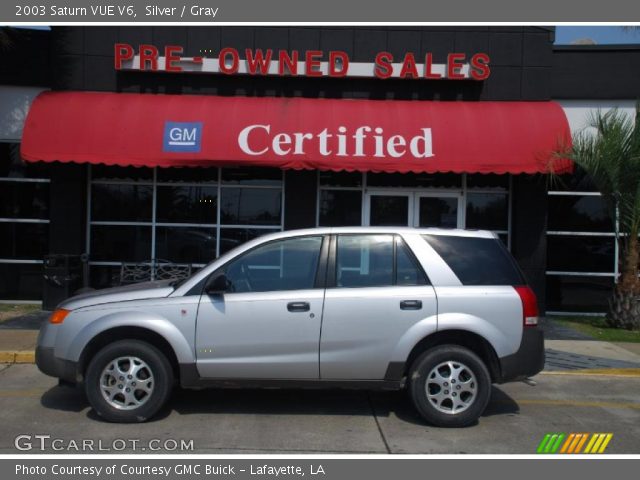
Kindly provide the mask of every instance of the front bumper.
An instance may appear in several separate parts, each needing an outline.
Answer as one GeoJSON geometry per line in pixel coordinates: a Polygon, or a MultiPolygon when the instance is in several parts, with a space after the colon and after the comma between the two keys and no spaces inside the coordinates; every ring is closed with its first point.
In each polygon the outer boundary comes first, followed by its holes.
{"type": "Polygon", "coordinates": [[[500,366],[500,378],[497,379],[497,383],[502,383],[520,380],[533,376],[543,370],[545,362],[544,337],[542,330],[537,327],[526,327],[524,328],[520,347],[516,353],[498,359],[500,366]]]}
{"type": "Polygon", "coordinates": [[[36,346],[35,359],[38,369],[43,373],[50,376],[58,378],[65,381],[75,383],[79,381],[77,363],[72,361],[55,357],[54,348],[52,347],[36,346]]]}

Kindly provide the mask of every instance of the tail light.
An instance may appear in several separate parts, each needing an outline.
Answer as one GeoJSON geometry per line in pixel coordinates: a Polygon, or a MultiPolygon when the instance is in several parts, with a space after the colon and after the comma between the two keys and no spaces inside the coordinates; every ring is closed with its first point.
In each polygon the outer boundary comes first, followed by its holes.
{"type": "Polygon", "coordinates": [[[523,323],[524,327],[538,326],[538,316],[539,314],[537,300],[535,293],[527,286],[515,286],[514,288],[518,294],[521,300],[523,308],[523,323]]]}

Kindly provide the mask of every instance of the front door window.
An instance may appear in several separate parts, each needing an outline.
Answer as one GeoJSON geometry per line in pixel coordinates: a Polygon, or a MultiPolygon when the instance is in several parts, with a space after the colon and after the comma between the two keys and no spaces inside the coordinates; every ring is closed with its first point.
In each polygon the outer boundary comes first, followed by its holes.
{"type": "Polygon", "coordinates": [[[229,263],[226,268],[226,275],[231,285],[232,293],[279,291],[313,289],[322,241],[322,236],[310,236],[274,241],[250,251],[229,263]]]}

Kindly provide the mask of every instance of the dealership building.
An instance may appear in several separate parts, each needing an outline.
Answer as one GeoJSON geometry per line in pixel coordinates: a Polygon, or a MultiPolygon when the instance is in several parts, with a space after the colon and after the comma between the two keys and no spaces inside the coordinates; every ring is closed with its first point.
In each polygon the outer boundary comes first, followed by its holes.
{"type": "Polygon", "coordinates": [[[53,286],[102,288],[123,283],[123,267],[168,263],[194,270],[245,241],[270,232],[319,226],[372,225],[482,229],[494,231],[514,255],[547,313],[603,313],[619,270],[615,227],[594,185],[559,153],[570,144],[571,134],[585,128],[590,112],[618,108],[633,116],[640,93],[640,50],[639,46],[555,45],[553,27],[381,27],[53,27],[50,32],[5,28],[0,77],[0,301],[40,301],[53,286]],[[76,263],[73,277],[47,275],[52,254],[62,263],[76,263]]]}

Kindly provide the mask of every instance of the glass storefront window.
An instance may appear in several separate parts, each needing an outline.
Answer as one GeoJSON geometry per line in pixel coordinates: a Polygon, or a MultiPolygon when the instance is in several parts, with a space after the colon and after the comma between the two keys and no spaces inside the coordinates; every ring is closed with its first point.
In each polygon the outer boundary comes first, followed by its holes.
{"type": "Polygon", "coordinates": [[[613,273],[615,266],[615,237],[601,237],[570,235],[547,235],[547,270],[551,271],[574,272],[580,272],[613,273]]]}
{"type": "Polygon", "coordinates": [[[97,166],[91,168],[91,193],[90,230],[87,247],[90,257],[92,286],[110,286],[119,282],[119,267],[122,262],[147,262],[153,258],[181,264],[192,264],[193,268],[206,264],[222,253],[248,240],[267,233],[282,230],[283,173],[278,169],[257,168],[231,169],[205,168],[135,169],[97,166]],[[93,175],[95,169],[98,176],[93,175]]]}
{"type": "Polygon", "coordinates": [[[23,161],[20,156],[20,143],[6,143],[0,142],[0,178],[23,179],[47,179],[49,175],[47,166],[40,162],[36,163],[27,163],[23,161]]]}
{"type": "Polygon", "coordinates": [[[338,172],[328,171],[321,171],[319,174],[319,181],[321,186],[340,187],[361,187],[363,184],[363,174],[360,172],[350,172],[342,171],[338,172]]]}
{"type": "Polygon", "coordinates": [[[509,175],[503,174],[504,175],[492,174],[469,174],[466,176],[467,186],[468,189],[475,189],[473,188],[508,191],[509,187],[509,175]]]}
{"type": "Polygon", "coordinates": [[[218,168],[194,167],[186,167],[182,168],[157,168],[157,181],[160,183],[189,183],[193,184],[200,183],[217,183],[218,181],[219,172],[218,168]]]}
{"type": "Polygon", "coordinates": [[[42,293],[42,269],[43,257],[49,252],[49,200],[50,192],[48,167],[38,164],[28,164],[22,161],[19,152],[21,146],[17,143],[0,143],[0,300],[40,300],[42,293]]]}
{"type": "Polygon", "coordinates": [[[255,186],[282,186],[283,174],[281,170],[272,168],[248,167],[250,168],[223,168],[221,176],[222,184],[250,185],[255,186]]]}
{"type": "Polygon", "coordinates": [[[220,228],[220,254],[226,253],[230,250],[247,242],[248,241],[263,235],[276,232],[281,230],[241,228],[220,228]]]}
{"type": "Polygon", "coordinates": [[[48,251],[48,233],[49,227],[48,223],[24,223],[0,222],[0,258],[4,259],[41,260],[48,251]]]}
{"type": "Polygon", "coordinates": [[[160,223],[182,223],[217,224],[217,198],[218,190],[217,186],[157,186],[157,192],[156,221],[160,223]]]}
{"type": "Polygon", "coordinates": [[[406,195],[372,195],[370,201],[370,226],[408,226],[409,204],[411,198],[406,195]]]}
{"type": "Polygon", "coordinates": [[[508,199],[507,195],[487,193],[480,193],[468,192],[466,204],[466,228],[475,229],[483,229],[504,231],[508,231],[508,199]]]}
{"type": "Polygon", "coordinates": [[[453,197],[424,196],[419,198],[419,227],[456,228],[458,225],[458,197],[453,197]]]}
{"type": "Polygon", "coordinates": [[[282,192],[278,189],[254,188],[242,188],[226,187],[221,189],[221,198],[220,203],[221,217],[222,224],[233,225],[249,224],[252,225],[279,225],[281,221],[282,199],[282,192]]]}
{"type": "Polygon", "coordinates": [[[547,254],[547,310],[559,312],[584,312],[595,313],[607,311],[609,298],[615,283],[615,276],[618,271],[615,226],[608,208],[591,180],[578,166],[573,174],[553,179],[548,197],[547,254]],[[591,235],[594,233],[610,235],[591,235]]]}
{"type": "Polygon", "coordinates": [[[49,205],[49,184],[44,182],[32,182],[2,181],[0,184],[0,218],[44,219],[49,217],[48,207],[49,205]]]}
{"type": "Polygon", "coordinates": [[[153,187],[149,185],[121,184],[93,184],[91,190],[91,221],[150,222],[152,214],[152,207],[153,187]]]}
{"type": "Polygon", "coordinates": [[[424,188],[462,188],[462,175],[458,174],[439,173],[435,174],[412,174],[390,173],[367,173],[367,186],[372,187],[400,187],[409,188],[413,187],[424,188]]]}
{"type": "Polygon", "coordinates": [[[134,182],[138,181],[143,182],[149,182],[153,181],[153,169],[145,167],[127,167],[98,165],[92,165],[91,170],[91,176],[93,181],[119,181],[134,182]]]}
{"type": "Polygon", "coordinates": [[[362,193],[358,190],[326,190],[322,189],[320,193],[319,216],[319,226],[359,226],[362,222],[362,193]]]}
{"type": "Polygon", "coordinates": [[[318,172],[318,191],[317,226],[384,225],[410,225],[416,227],[426,227],[488,229],[500,234],[506,246],[510,245],[509,232],[509,221],[510,175],[423,174],[371,173],[362,174],[345,172],[318,172]]]}
{"type": "Polygon", "coordinates": [[[113,225],[93,225],[91,229],[91,238],[90,253],[92,261],[135,262],[147,261],[151,259],[151,227],[147,226],[113,225]]]}
{"type": "Polygon", "coordinates": [[[577,166],[572,174],[566,174],[551,178],[551,184],[548,190],[556,191],[579,192],[594,192],[598,191],[597,187],[581,167],[577,166]]]}
{"type": "Polygon", "coordinates": [[[614,277],[592,276],[556,275],[547,275],[547,310],[561,312],[606,312],[608,308],[608,303],[614,284],[614,277]]]}
{"type": "Polygon", "coordinates": [[[120,275],[121,269],[120,265],[92,265],[90,269],[89,280],[89,285],[93,288],[99,289],[106,288],[119,284],[120,275]]]}
{"type": "Polygon", "coordinates": [[[215,258],[216,250],[216,228],[179,227],[175,226],[170,227],[156,227],[156,258],[170,261],[176,263],[207,263],[215,258]]]}
{"type": "Polygon", "coordinates": [[[614,226],[605,203],[601,197],[592,195],[587,196],[583,195],[549,195],[548,202],[548,231],[594,232],[614,232],[614,226]]]}
{"type": "Polygon", "coordinates": [[[0,298],[14,300],[39,300],[42,296],[43,272],[43,264],[26,263],[22,264],[14,263],[6,264],[0,263],[0,298]]]}

